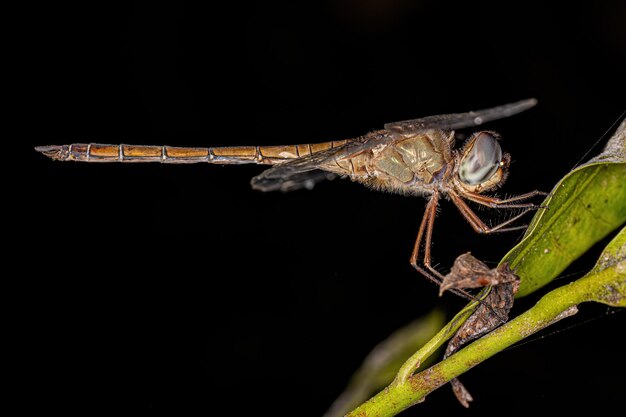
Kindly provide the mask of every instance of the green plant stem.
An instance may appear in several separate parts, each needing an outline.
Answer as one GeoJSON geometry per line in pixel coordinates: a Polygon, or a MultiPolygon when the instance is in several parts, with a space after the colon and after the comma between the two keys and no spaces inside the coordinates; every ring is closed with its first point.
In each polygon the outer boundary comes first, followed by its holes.
{"type": "Polygon", "coordinates": [[[410,378],[423,362],[448,340],[452,337],[464,322],[475,310],[478,304],[476,301],[468,305],[462,310],[444,327],[432,338],[426,343],[403,364],[396,376],[395,383],[405,381],[410,378]]]}
{"type": "Polygon", "coordinates": [[[347,415],[353,417],[378,417],[393,416],[405,409],[423,400],[426,395],[485,360],[506,348],[561,319],[577,313],[577,304],[588,301],[597,301],[616,306],[626,306],[626,260],[622,259],[609,268],[596,271],[572,283],[554,290],[543,296],[534,307],[482,338],[467,346],[445,360],[417,374],[404,379],[397,378],[393,383],[374,397],[347,415]]]}

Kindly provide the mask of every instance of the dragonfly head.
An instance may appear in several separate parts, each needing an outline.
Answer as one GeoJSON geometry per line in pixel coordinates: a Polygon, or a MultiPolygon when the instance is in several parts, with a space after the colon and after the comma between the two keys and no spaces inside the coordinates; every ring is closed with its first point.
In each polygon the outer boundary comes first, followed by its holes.
{"type": "Polygon", "coordinates": [[[510,156],[503,153],[498,142],[500,138],[497,133],[489,131],[481,131],[472,135],[462,150],[456,164],[456,175],[458,182],[463,189],[472,192],[480,192],[494,188],[503,183],[506,177],[507,170],[510,160],[510,156]]]}

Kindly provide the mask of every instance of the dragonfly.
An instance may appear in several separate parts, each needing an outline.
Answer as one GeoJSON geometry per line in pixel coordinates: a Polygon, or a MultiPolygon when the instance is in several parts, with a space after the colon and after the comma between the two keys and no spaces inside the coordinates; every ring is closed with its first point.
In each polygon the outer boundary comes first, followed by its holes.
{"type": "MultiPolygon", "coordinates": [[[[299,189],[310,189],[321,181],[335,177],[345,177],[376,190],[426,198],[427,202],[410,259],[410,264],[425,277],[439,285],[444,277],[431,263],[431,248],[434,222],[440,199],[445,196],[454,203],[462,215],[477,233],[488,234],[522,229],[527,226],[511,226],[526,213],[541,207],[527,200],[533,197],[547,194],[537,190],[505,199],[483,194],[501,186],[506,179],[511,158],[508,153],[503,153],[499,143],[500,135],[493,131],[481,130],[472,134],[462,147],[455,149],[456,129],[475,127],[487,122],[512,116],[536,105],[538,100],[532,98],[491,108],[461,113],[438,115],[384,124],[384,128],[352,139],[293,145],[265,146],[185,147],[85,143],[39,146],[34,149],[55,160],[64,161],[136,163],[151,162],[178,164],[200,163],[219,164],[258,164],[272,166],[250,180],[252,188],[261,191],[291,191],[299,189]],[[494,226],[488,226],[470,207],[466,201],[497,209],[522,209],[519,213],[494,226]],[[423,246],[423,258],[420,265],[420,252],[423,246]]],[[[476,299],[462,289],[451,290],[464,298],[476,299]]]]}

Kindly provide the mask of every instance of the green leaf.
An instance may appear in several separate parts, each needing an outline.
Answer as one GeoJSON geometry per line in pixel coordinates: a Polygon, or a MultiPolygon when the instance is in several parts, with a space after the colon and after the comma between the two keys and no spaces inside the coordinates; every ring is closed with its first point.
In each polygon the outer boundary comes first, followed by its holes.
{"type": "Polygon", "coordinates": [[[568,266],[597,242],[626,222],[626,121],[623,121],[600,155],[566,175],[554,188],[543,204],[547,209],[539,210],[534,217],[521,242],[505,255],[502,262],[507,262],[521,279],[518,297],[527,295],[547,284],[555,278],[568,266]]]}

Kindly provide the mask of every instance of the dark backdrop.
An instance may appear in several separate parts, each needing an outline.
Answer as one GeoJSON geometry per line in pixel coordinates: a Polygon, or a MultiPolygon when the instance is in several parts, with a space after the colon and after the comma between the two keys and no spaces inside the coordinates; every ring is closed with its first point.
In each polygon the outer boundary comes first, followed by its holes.
{"type": "MultiPolygon", "coordinates": [[[[263,194],[249,190],[249,179],[262,170],[255,166],[190,166],[53,163],[30,150],[33,145],[90,142],[210,146],[304,143],[355,137],[395,120],[488,107],[535,96],[540,104],[526,113],[489,125],[503,135],[502,147],[513,155],[510,177],[502,192],[510,194],[549,189],[589,152],[598,153],[604,135],[624,110],[626,39],[624,2],[568,2],[560,7],[543,1],[503,2],[376,1],[340,0],[309,3],[230,5],[146,3],[54,4],[27,11],[22,33],[29,42],[23,53],[23,92],[29,116],[19,136],[30,171],[25,210],[29,225],[26,244],[29,324],[25,327],[30,389],[27,404],[89,412],[100,410],[206,411],[217,403],[228,408],[227,415],[321,416],[370,349],[392,331],[438,306],[453,315],[465,302],[449,295],[439,299],[433,286],[412,270],[408,262],[425,200],[373,192],[346,180],[322,184],[311,192],[263,194]]],[[[580,314],[558,327],[565,330],[500,354],[463,376],[476,400],[469,411],[462,410],[446,386],[405,415],[436,414],[483,415],[556,409],[566,412],[594,407],[604,412],[623,403],[625,362],[618,335],[623,332],[624,315],[603,307],[584,305],[580,314]]],[[[477,236],[448,201],[443,203],[435,228],[433,257],[443,271],[465,250],[495,264],[520,238],[520,232],[488,237],[477,236]]],[[[566,271],[578,274],[591,266],[600,247],[566,271]]],[[[517,313],[533,305],[538,294],[518,302],[517,313]]],[[[502,214],[480,211],[485,218],[502,219],[502,214]]]]}

